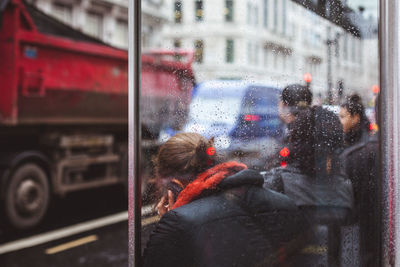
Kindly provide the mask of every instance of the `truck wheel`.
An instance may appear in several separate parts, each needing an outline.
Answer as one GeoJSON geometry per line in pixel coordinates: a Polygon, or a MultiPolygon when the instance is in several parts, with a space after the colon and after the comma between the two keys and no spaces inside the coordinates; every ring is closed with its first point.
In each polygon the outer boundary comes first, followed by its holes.
{"type": "Polygon", "coordinates": [[[49,188],[49,182],[46,173],[37,164],[29,163],[20,166],[14,171],[7,184],[5,194],[4,211],[10,225],[15,228],[21,230],[25,230],[38,225],[43,218],[47,211],[50,197],[49,188]]]}

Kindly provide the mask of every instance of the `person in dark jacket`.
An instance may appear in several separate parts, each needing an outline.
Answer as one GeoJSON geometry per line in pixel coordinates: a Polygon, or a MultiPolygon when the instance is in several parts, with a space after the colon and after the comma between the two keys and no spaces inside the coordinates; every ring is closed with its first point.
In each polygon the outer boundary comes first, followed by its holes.
{"type": "Polygon", "coordinates": [[[341,156],[342,167],[344,171],[352,181],[355,200],[355,207],[354,211],[356,220],[359,225],[359,231],[360,261],[362,267],[379,266],[379,238],[378,197],[378,140],[376,135],[371,135],[369,131],[369,122],[365,115],[365,111],[361,98],[357,95],[353,95],[346,98],[341,105],[339,116],[342,123],[347,147],[343,152],[341,156]]]}
{"type": "Polygon", "coordinates": [[[343,134],[342,126],[337,116],[332,112],[319,106],[311,106],[312,100],[312,93],[307,87],[299,84],[293,84],[288,86],[282,91],[281,100],[278,108],[281,119],[287,126],[285,144],[291,148],[286,148],[290,153],[283,158],[279,158],[292,167],[298,168],[302,173],[312,176],[327,176],[326,171],[335,170],[338,165],[336,159],[338,154],[343,148],[343,134]]]}
{"type": "MultiPolygon", "coordinates": [[[[297,206],[301,207],[324,206],[340,207],[351,209],[353,204],[353,196],[351,183],[346,182],[346,177],[338,169],[339,165],[338,152],[342,150],[343,143],[339,135],[342,130],[340,123],[337,118],[333,117],[332,120],[338,121],[328,129],[322,126],[323,123],[317,121],[324,117],[332,116],[329,111],[322,111],[313,107],[305,106],[303,107],[296,107],[297,111],[293,114],[294,120],[288,124],[288,131],[285,146],[281,151],[280,156],[285,163],[281,167],[270,170],[264,176],[264,187],[287,195],[294,200],[297,206]],[[338,183],[342,184],[342,192],[316,190],[324,187],[325,184],[327,189],[338,186],[338,183]]],[[[325,123],[329,119],[323,119],[325,123]]]]}
{"type": "Polygon", "coordinates": [[[337,116],[332,112],[320,107],[311,107],[312,95],[309,89],[301,85],[296,84],[288,86],[283,90],[279,107],[279,112],[283,121],[287,124],[287,135],[285,139],[285,146],[280,153],[282,163],[281,167],[270,170],[264,176],[265,181],[264,188],[268,188],[289,196],[314,224],[323,224],[336,225],[329,228],[328,235],[329,244],[328,253],[329,262],[336,265],[339,261],[340,231],[340,225],[346,222],[350,216],[353,205],[353,194],[351,184],[342,173],[337,172],[339,164],[338,155],[343,148],[342,127],[337,116]]]}
{"type": "Polygon", "coordinates": [[[168,179],[170,184],[167,196],[163,197],[157,207],[162,216],[144,251],[143,266],[205,266],[276,266],[284,264],[290,265],[291,256],[301,249],[304,241],[303,235],[306,223],[292,200],[281,194],[262,188],[264,178],[257,172],[249,169],[243,164],[235,162],[217,163],[215,150],[211,141],[196,133],[182,133],[174,136],[161,146],[158,154],[154,161],[156,174],[159,179],[168,179]]]}

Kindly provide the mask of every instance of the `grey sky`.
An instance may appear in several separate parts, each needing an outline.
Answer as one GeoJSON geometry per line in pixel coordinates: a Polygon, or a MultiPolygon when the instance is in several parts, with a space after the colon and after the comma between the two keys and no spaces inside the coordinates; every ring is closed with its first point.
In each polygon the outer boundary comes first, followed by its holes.
{"type": "Polygon", "coordinates": [[[363,6],[365,9],[364,14],[368,17],[371,15],[376,18],[378,14],[377,15],[378,9],[378,0],[347,0],[348,5],[354,9],[354,10],[358,10],[359,5],[360,6],[363,6]]]}

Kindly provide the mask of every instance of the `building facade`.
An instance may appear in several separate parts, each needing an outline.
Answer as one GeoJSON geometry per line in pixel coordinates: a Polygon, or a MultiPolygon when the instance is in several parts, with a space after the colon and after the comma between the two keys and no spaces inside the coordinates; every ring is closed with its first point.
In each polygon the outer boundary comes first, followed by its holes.
{"type": "MultiPolygon", "coordinates": [[[[73,27],[78,30],[97,38],[107,43],[120,48],[128,49],[128,0],[31,0],[29,1],[37,6],[40,10],[73,27]]],[[[142,0],[142,45],[144,49],[159,46],[161,42],[160,36],[160,31],[162,27],[166,22],[168,18],[164,6],[166,1],[162,0],[142,0]]]]}
{"type": "Polygon", "coordinates": [[[378,82],[377,75],[377,40],[371,38],[369,42],[359,37],[357,33],[348,31],[298,4],[290,0],[248,0],[244,1],[234,0],[168,0],[167,3],[171,22],[163,28],[163,36],[169,49],[174,48],[194,49],[196,63],[194,67],[198,82],[213,79],[244,79],[260,81],[276,84],[282,86],[296,82],[303,82],[303,75],[310,72],[313,78],[312,85],[315,94],[323,98],[327,97],[328,88],[332,88],[333,94],[356,92],[363,94],[369,93],[369,89],[378,82]]]}
{"type": "MultiPolygon", "coordinates": [[[[197,82],[213,79],[244,79],[260,81],[281,86],[296,82],[303,82],[304,73],[312,73],[312,88],[316,96],[326,98],[330,87],[333,94],[356,92],[370,96],[370,88],[378,82],[377,40],[372,31],[368,32],[368,38],[362,38],[355,32],[348,31],[292,0],[142,0],[142,49],[161,48],[170,49],[181,48],[194,50],[196,62],[194,66],[197,82]]],[[[38,8],[75,28],[100,39],[107,43],[124,49],[128,48],[128,0],[31,0],[38,8]]],[[[370,20],[367,25],[374,23],[370,20]]]]}

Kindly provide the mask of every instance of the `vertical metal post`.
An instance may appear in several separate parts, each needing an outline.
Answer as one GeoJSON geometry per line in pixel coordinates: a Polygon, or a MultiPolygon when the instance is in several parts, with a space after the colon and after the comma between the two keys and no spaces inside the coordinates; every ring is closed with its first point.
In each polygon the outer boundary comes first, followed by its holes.
{"type": "Polygon", "coordinates": [[[399,29],[399,2],[391,0],[380,0],[379,12],[380,16],[379,21],[379,43],[380,65],[380,79],[381,93],[379,103],[380,141],[381,173],[380,203],[381,209],[381,264],[383,266],[400,266],[400,228],[396,227],[396,223],[400,221],[399,199],[400,195],[399,170],[399,137],[400,116],[399,111],[400,100],[399,83],[399,29]]]}
{"type": "Polygon", "coordinates": [[[331,50],[332,40],[328,39],[326,43],[327,43],[327,51],[328,55],[327,62],[327,78],[328,96],[328,102],[331,106],[333,103],[333,94],[332,75],[332,55],[331,50]]]}
{"type": "Polygon", "coordinates": [[[141,76],[140,65],[141,51],[140,47],[141,25],[141,0],[129,0],[129,88],[129,92],[128,96],[129,100],[129,168],[128,186],[129,190],[128,204],[129,220],[128,224],[129,244],[128,258],[130,267],[140,266],[141,252],[141,181],[140,170],[141,132],[139,112],[140,110],[140,86],[141,76]]]}

